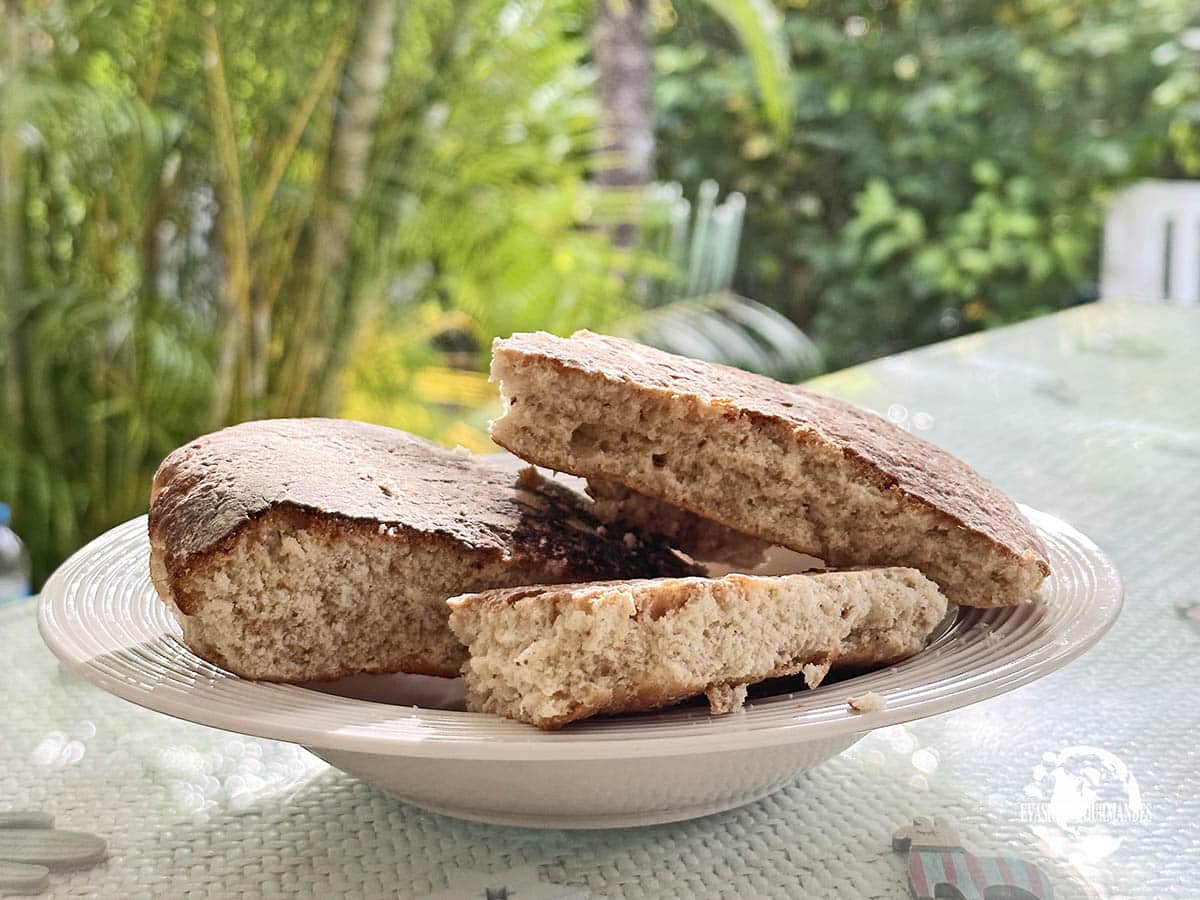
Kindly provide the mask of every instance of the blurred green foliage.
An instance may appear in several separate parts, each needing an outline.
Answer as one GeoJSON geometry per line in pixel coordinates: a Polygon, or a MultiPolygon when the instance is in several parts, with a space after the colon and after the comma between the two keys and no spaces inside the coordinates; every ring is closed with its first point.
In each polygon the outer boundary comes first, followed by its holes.
{"type": "Polygon", "coordinates": [[[778,141],[755,103],[750,69],[715,18],[681,2],[678,25],[661,33],[657,47],[660,175],[694,185],[706,177],[747,194],[748,212],[738,279],[740,292],[786,312],[818,340],[832,365],[844,364],[1052,310],[1087,297],[1095,274],[1104,200],[1113,187],[1140,176],[1200,175],[1200,20],[1187,0],[957,0],[881,2],[793,0],[785,5],[795,93],[791,139],[778,141]]]}
{"type": "Polygon", "coordinates": [[[494,392],[485,375],[490,339],[520,329],[597,327],[794,378],[820,361],[816,347],[777,317],[781,312],[811,331],[829,363],[842,363],[1059,307],[1085,293],[1095,270],[1102,200],[1114,186],[1139,176],[1200,173],[1200,35],[1183,0],[857,2],[740,0],[655,3],[659,175],[681,181],[689,198],[707,177],[749,199],[736,289],[776,311],[722,293],[640,310],[677,296],[681,276],[641,251],[612,247],[607,235],[648,209],[641,198],[593,189],[596,112],[588,42],[591,0],[360,0],[298,4],[288,0],[0,0],[0,500],[9,500],[40,579],[66,554],[103,529],[143,511],[152,470],[170,449],[222,423],[263,415],[341,414],[382,422],[482,451],[494,392]]]}
{"type": "Polygon", "coordinates": [[[489,336],[519,328],[599,326],[632,310],[620,293],[621,258],[598,227],[605,210],[586,185],[594,117],[582,0],[514,4],[500,0],[213,3],[25,0],[0,5],[0,495],[14,507],[16,528],[32,548],[36,581],[83,540],[145,509],[151,474],[167,451],[218,424],[258,415],[352,412],[454,441],[459,402],[478,407],[489,336]],[[453,358],[455,328],[470,359],[453,358]],[[398,12],[404,19],[392,30],[380,26],[398,12]]]}

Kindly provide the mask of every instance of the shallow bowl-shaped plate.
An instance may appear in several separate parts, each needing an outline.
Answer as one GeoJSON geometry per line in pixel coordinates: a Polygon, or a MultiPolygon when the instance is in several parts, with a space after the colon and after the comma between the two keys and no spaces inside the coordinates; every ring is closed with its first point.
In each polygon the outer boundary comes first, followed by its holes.
{"type": "Polygon", "coordinates": [[[456,681],[402,676],[349,680],[317,689],[244,680],[196,657],[180,640],[178,626],[149,583],[145,519],[133,520],[99,537],[68,560],[49,580],[40,598],[39,625],[46,644],[68,667],[106,691],[159,712],[226,730],[302,744],[329,762],[418,806],[455,816],[491,822],[542,827],[610,827],[673,821],[721,811],[762,797],[842,750],[872,729],[949,711],[1019,687],[1058,669],[1093,645],[1114,622],[1121,605],[1120,579],[1111,563],[1088,538],[1052,516],[1025,508],[1047,545],[1052,572],[1035,602],[1015,608],[956,611],[934,635],[925,651],[904,663],[808,691],[787,680],[758,689],[742,712],[714,718],[703,706],[680,706],[659,713],[591,720],[549,733],[489,715],[464,712],[456,681]],[[883,695],[887,708],[860,715],[849,710],[847,698],[869,691],[883,695]]]}

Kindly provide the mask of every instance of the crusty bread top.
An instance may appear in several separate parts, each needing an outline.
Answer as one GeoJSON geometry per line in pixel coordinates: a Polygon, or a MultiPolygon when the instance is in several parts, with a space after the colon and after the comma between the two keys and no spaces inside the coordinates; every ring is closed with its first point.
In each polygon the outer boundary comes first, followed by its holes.
{"type": "Polygon", "coordinates": [[[859,463],[862,477],[881,490],[896,491],[949,517],[955,524],[983,536],[1016,556],[1034,556],[1043,574],[1050,574],[1045,549],[1032,526],[1011,500],[961,460],[876,415],[841,401],[730,367],[674,355],[627,340],[580,331],[567,340],[544,332],[518,334],[493,342],[494,355],[538,357],[559,368],[668,395],[696,397],[708,405],[725,409],[727,417],[784,423],[803,441],[819,441],[836,447],[846,457],[859,463]]]}
{"type": "Polygon", "coordinates": [[[696,568],[660,542],[607,533],[586,511],[586,502],[567,487],[544,480],[532,469],[507,454],[481,456],[462,450],[450,451],[399,430],[347,420],[313,418],[252,421],[199,438],[171,453],[156,471],[151,496],[149,527],[152,541],[162,546],[168,571],[231,541],[248,524],[276,507],[303,511],[329,522],[343,521],[376,526],[388,536],[424,537],[456,545],[464,550],[517,563],[547,561],[584,577],[690,574],[696,568]]]}

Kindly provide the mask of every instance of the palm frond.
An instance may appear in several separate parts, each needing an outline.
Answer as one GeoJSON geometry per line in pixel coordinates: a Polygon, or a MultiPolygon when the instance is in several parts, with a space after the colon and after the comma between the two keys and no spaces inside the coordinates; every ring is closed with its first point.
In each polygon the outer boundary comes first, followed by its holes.
{"type": "Polygon", "coordinates": [[[710,362],[728,365],[754,372],[782,381],[795,382],[817,374],[823,369],[823,361],[815,344],[793,323],[779,313],[752,300],[728,292],[681,300],[645,312],[618,325],[615,332],[663,350],[710,362]]]}

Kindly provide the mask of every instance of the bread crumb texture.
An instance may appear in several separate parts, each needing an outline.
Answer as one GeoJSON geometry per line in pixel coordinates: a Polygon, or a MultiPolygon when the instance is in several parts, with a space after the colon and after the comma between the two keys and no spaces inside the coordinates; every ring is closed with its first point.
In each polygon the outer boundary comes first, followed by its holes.
{"type": "Polygon", "coordinates": [[[864,713],[882,711],[887,707],[887,702],[885,698],[876,692],[871,691],[861,695],[848,698],[848,705],[851,711],[858,713],[864,713]]]}
{"type": "Polygon", "coordinates": [[[698,570],[660,540],[639,538],[631,543],[605,534],[582,494],[542,478],[534,469],[505,454],[482,456],[444,449],[394,429],[341,420],[311,419],[250,422],[203,437],[169,455],[155,476],[150,507],[151,574],[156,590],[181,621],[185,643],[200,656],[243,677],[292,682],[323,680],[359,673],[404,672],[452,676],[459,671],[466,652],[448,628],[446,598],[465,591],[525,584],[690,574],[698,570]]]}
{"type": "Polygon", "coordinates": [[[661,521],[667,533],[688,534],[687,522],[656,514],[652,505],[604,485],[609,483],[757,539],[818,557],[831,566],[900,565],[918,568],[938,583],[953,602],[978,607],[1013,605],[1032,600],[1049,569],[1041,539],[1013,502],[962,461],[876,415],[837,400],[734,369],[672,355],[628,341],[581,332],[566,340],[543,333],[521,334],[494,343],[492,378],[500,383],[506,413],[491,426],[495,442],[533,463],[587,478],[606,515],[661,521]]]}
{"type": "Polygon", "coordinates": [[[933,583],[911,568],[888,568],[769,577],[734,574],[718,579],[693,578],[645,580],[491,591],[451,599],[450,627],[470,651],[464,670],[469,710],[494,713],[550,729],[588,716],[659,708],[705,692],[714,711],[727,712],[742,705],[741,687],[771,677],[801,673],[813,687],[842,656],[855,662],[890,663],[917,653],[946,610],[946,601],[933,583]]]}

